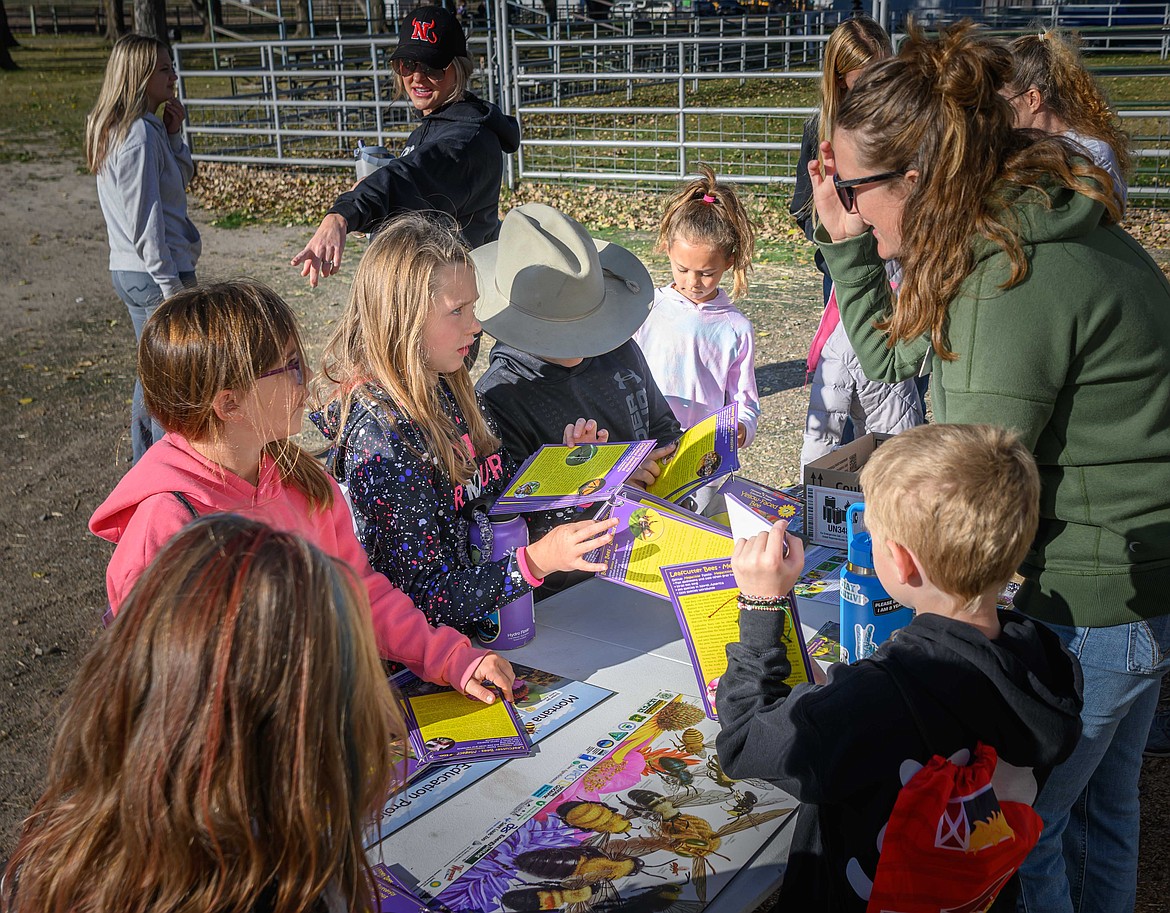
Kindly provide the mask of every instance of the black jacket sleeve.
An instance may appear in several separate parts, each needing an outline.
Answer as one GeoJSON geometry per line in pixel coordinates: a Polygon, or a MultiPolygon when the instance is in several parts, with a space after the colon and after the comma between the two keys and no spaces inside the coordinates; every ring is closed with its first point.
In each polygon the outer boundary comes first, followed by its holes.
{"type": "Polygon", "coordinates": [[[808,239],[812,240],[815,227],[813,221],[812,183],[808,173],[808,163],[816,157],[819,143],[819,115],[813,115],[804,124],[798,162],[795,176],[796,180],[794,193],[789,210],[808,239]]]}

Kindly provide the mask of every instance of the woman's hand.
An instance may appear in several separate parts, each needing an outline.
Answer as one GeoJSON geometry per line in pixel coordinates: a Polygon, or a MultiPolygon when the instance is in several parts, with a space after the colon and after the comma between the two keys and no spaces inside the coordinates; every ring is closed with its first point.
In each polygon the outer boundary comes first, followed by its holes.
{"type": "Polygon", "coordinates": [[[579,418],[576,422],[565,426],[562,445],[569,446],[594,443],[606,443],[609,438],[608,430],[599,428],[595,420],[579,418]]]}
{"type": "Polygon", "coordinates": [[[786,595],[800,577],[804,562],[803,545],[798,538],[787,534],[788,521],[777,521],[770,531],[760,533],[749,539],[738,539],[735,543],[732,555],[732,568],[738,588],[743,594],[764,598],[772,598],[786,595]]]}
{"type": "Polygon", "coordinates": [[[814,157],[808,164],[808,171],[812,184],[814,201],[820,221],[834,242],[861,235],[868,230],[868,226],[857,212],[847,212],[837,194],[833,179],[836,174],[836,164],[831,142],[825,141],[820,144],[822,162],[814,157]]]}
{"type": "Polygon", "coordinates": [[[672,443],[652,451],[633,474],[627,479],[628,483],[647,490],[653,485],[662,472],[660,461],[674,452],[678,443],[672,443]]]}
{"type": "Polygon", "coordinates": [[[325,216],[317,230],[305,248],[291,259],[291,265],[295,266],[302,265],[301,276],[308,276],[310,286],[316,288],[320,277],[327,277],[339,271],[347,234],[347,222],[340,214],[330,213],[325,216]]]}
{"type": "Polygon", "coordinates": [[[539,540],[526,547],[526,556],[529,569],[534,576],[542,578],[553,572],[576,570],[599,572],[605,569],[604,563],[585,561],[585,555],[597,548],[605,545],[613,538],[613,529],[619,524],[616,518],[597,521],[581,521],[557,526],[539,540]]]}
{"type": "Polygon", "coordinates": [[[468,696],[487,704],[493,704],[497,696],[489,685],[494,685],[507,702],[511,702],[513,698],[513,686],[515,679],[515,673],[510,663],[495,653],[487,653],[479,663],[466,683],[465,692],[468,696]]]}
{"type": "Polygon", "coordinates": [[[185,110],[178,98],[170,98],[165,103],[163,108],[162,119],[166,130],[168,134],[175,134],[180,131],[182,124],[185,119],[185,110]]]}

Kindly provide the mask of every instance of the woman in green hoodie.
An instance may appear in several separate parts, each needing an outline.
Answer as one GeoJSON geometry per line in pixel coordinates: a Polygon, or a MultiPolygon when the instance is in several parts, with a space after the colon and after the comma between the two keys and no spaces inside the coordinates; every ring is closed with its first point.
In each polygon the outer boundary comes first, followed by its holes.
{"type": "Polygon", "coordinates": [[[1021,911],[1132,910],[1135,898],[1141,753],[1170,655],[1170,334],[1170,284],[1140,245],[1116,225],[1118,212],[1108,176],[1065,139],[1013,129],[1012,110],[999,91],[1011,77],[1012,58],[1006,48],[964,22],[932,41],[913,33],[898,55],[864,71],[838,113],[832,137],[809,167],[821,224],[817,239],[836,282],[842,322],[869,377],[894,382],[931,367],[934,416],[941,422],[1000,424],[1017,430],[1035,453],[1042,477],[1041,528],[1021,571],[1026,580],[1016,606],[1052,626],[1083,665],[1085,686],[1082,739],[1072,757],[1055,770],[1037,802],[1046,831],[1022,871],[1021,911]],[[881,262],[899,258],[905,277],[894,301],[881,262]]]}

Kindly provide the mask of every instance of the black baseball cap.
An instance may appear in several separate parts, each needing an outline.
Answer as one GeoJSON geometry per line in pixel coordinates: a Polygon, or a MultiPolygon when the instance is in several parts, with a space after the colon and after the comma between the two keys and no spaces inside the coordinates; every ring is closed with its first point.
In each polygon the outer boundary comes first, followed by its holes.
{"type": "Polygon", "coordinates": [[[391,56],[391,60],[403,59],[417,61],[439,69],[445,69],[455,57],[469,57],[463,28],[453,13],[441,7],[428,6],[416,9],[405,16],[400,26],[398,46],[391,56]]]}

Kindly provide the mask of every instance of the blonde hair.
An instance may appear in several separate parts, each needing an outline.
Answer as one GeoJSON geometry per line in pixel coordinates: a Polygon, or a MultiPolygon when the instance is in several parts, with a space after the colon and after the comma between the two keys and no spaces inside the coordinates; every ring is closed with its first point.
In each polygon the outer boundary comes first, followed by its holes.
{"type": "Polygon", "coordinates": [[[1084,66],[1079,53],[1079,39],[1057,30],[1047,30],[1017,38],[1010,45],[1014,68],[1008,84],[1011,95],[1020,94],[1035,86],[1049,109],[1073,131],[1105,142],[1114,152],[1122,176],[1129,173],[1131,160],[1128,137],[1097,82],[1084,66]]]}
{"type": "Polygon", "coordinates": [[[97,102],[87,117],[85,133],[86,164],[90,172],[96,174],[101,170],[108,157],[125,139],[133,123],[147,113],[146,91],[148,82],[156,67],[159,52],[169,54],[168,46],[156,38],[135,34],[126,34],[115,43],[107,64],[97,102]]]}
{"type": "MultiPolygon", "coordinates": [[[[451,92],[440,106],[444,106],[464,98],[469,93],[474,72],[474,64],[471,58],[458,56],[453,58],[450,66],[453,67],[456,80],[451,92]]],[[[404,80],[396,71],[392,71],[395,88],[393,98],[398,99],[409,99],[404,80]]]]}
{"type": "MultiPolygon", "coordinates": [[[[165,301],[146,322],[138,349],[138,369],[146,408],[165,429],[193,441],[214,441],[223,428],[214,408],[215,397],[224,390],[249,391],[264,371],[283,366],[286,346],[292,341],[305,371],[308,367],[295,316],[286,302],[271,288],[248,279],[184,289],[165,301]]],[[[323,468],[313,457],[286,438],[268,443],[264,453],[278,465],[283,480],[306,496],[313,510],[328,508],[333,504],[333,489],[323,468]]]]}
{"type": "Polygon", "coordinates": [[[931,424],[905,431],[880,445],[862,470],[860,479],[865,499],[865,521],[875,538],[889,538],[913,552],[932,581],[944,592],[972,601],[989,589],[1006,583],[1022,562],[1037,532],[1040,482],[1034,458],[1015,433],[990,425],[931,424]]]}
{"type": "MultiPolygon", "coordinates": [[[[337,427],[344,429],[350,408],[366,383],[375,382],[389,397],[395,409],[418,426],[431,456],[455,484],[465,482],[477,471],[457,426],[444,407],[441,389],[427,363],[423,331],[435,306],[439,270],[452,265],[474,270],[467,247],[451,218],[440,214],[404,213],[384,224],[358,264],[346,309],[326,346],[321,376],[314,390],[314,399],[323,409],[336,401],[341,409],[337,427]]],[[[480,410],[468,369],[462,365],[457,371],[441,375],[467,425],[475,454],[490,454],[501,447],[480,410]]]]}
{"type": "Polygon", "coordinates": [[[819,135],[821,141],[830,141],[838,110],[848,90],[845,81],[847,74],[864,68],[874,62],[892,56],[891,38],[877,21],[863,14],[841,22],[832,32],[825,46],[821,84],[821,103],[819,119],[819,135]]]}
{"type": "Polygon", "coordinates": [[[174,537],[140,577],[110,630],[99,637],[70,688],[50,761],[45,791],[27,820],[7,868],[0,905],[4,911],[116,910],[122,913],[225,913],[262,908],[284,913],[316,909],[325,890],[339,890],[349,909],[373,909],[373,882],[363,848],[363,832],[394,786],[394,752],[406,733],[400,710],[380,665],[365,591],[351,569],[295,536],[231,514],[198,519],[174,537]]]}
{"type": "Polygon", "coordinates": [[[667,253],[676,239],[681,238],[693,244],[705,244],[716,248],[730,261],[734,276],[732,298],[740,298],[748,292],[748,273],[752,267],[756,229],[731,185],[718,182],[710,166],[701,163],[698,167],[701,177],[686,184],[670,198],[660,224],[657,251],[667,253]]]}
{"type": "Polygon", "coordinates": [[[888,332],[890,344],[930,334],[935,353],[943,360],[954,360],[945,332],[948,306],[975,265],[973,240],[982,236],[1002,248],[1012,264],[1004,289],[1022,282],[1029,269],[1012,206],[1027,188],[1046,201],[1055,189],[1067,188],[1103,203],[1111,220],[1120,216],[1109,175],[1076,155],[1062,139],[1014,130],[1012,108],[999,91],[1011,74],[1011,54],[1003,44],[982,35],[968,19],[928,40],[912,22],[908,39],[897,56],[868,67],[844,99],[833,132],[848,132],[857,145],[859,162],[873,171],[919,172],[903,204],[899,258],[905,274],[889,318],[876,326],[888,332]]]}

